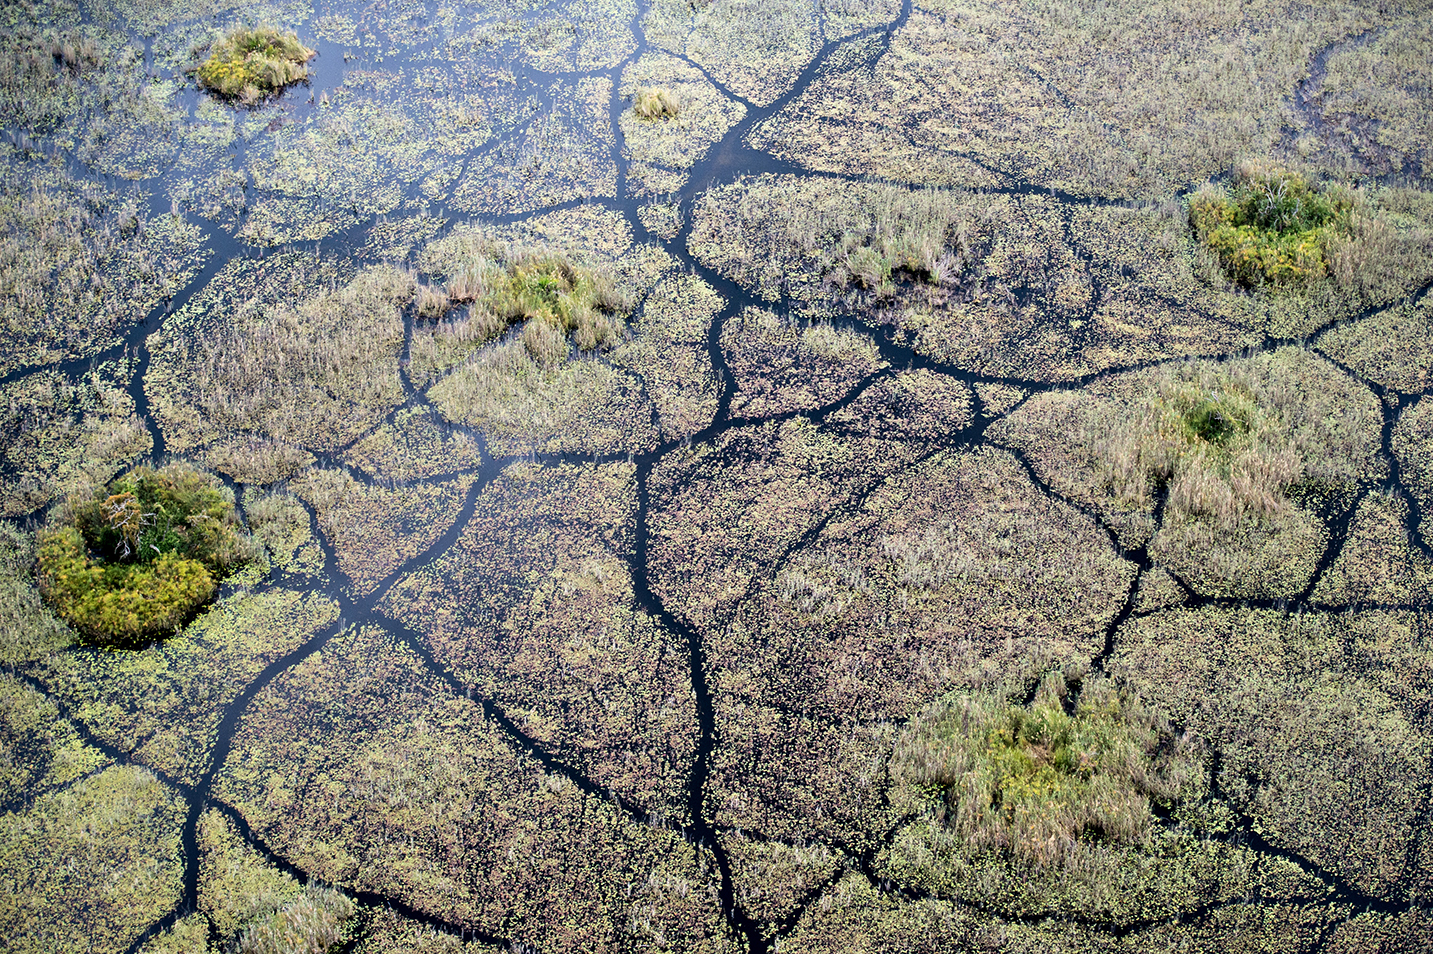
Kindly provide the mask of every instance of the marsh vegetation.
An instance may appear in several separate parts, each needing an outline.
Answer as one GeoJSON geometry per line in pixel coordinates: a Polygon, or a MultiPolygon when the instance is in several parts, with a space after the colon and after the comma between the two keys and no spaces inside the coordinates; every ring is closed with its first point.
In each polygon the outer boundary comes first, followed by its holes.
{"type": "Polygon", "coordinates": [[[196,70],[197,79],[202,86],[219,95],[252,105],[262,96],[278,92],[288,85],[308,78],[307,63],[317,53],[303,46],[293,32],[283,32],[268,26],[234,28],[214,43],[205,59],[196,70]]]}
{"type": "Polygon", "coordinates": [[[312,10],[87,0],[6,7],[0,44],[0,516],[0,946],[26,953],[630,951],[772,954],[776,951],[1342,952],[1415,949],[1433,930],[1433,834],[1429,821],[1433,461],[1433,184],[1427,177],[1427,10],[1386,4],[990,4],[960,0],[594,0],[533,6],[328,3],[312,10]]]}

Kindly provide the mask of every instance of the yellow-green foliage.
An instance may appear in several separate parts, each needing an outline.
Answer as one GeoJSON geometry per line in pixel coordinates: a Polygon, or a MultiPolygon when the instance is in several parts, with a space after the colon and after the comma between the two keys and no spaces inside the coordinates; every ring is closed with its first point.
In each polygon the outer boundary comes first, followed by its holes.
{"type": "Polygon", "coordinates": [[[241,529],[231,493],[211,476],[185,464],[172,464],[157,470],[142,466],[65,507],[57,523],[38,534],[37,573],[42,593],[59,615],[86,637],[127,646],[177,627],[215,592],[218,576],[251,558],[253,543],[241,529]]]}
{"type": "Polygon", "coordinates": [[[1143,839],[1151,821],[1150,798],[1174,798],[1184,783],[1188,767],[1181,760],[1155,756],[1162,744],[1170,749],[1169,731],[1136,700],[1123,694],[1105,680],[1093,679],[1073,688],[1057,673],[1045,678],[1031,706],[1015,704],[1002,691],[955,694],[927,715],[897,751],[894,772],[902,781],[924,787],[942,800],[937,816],[973,849],[1002,851],[1023,862],[1044,866],[1062,860],[1079,839],[1135,844],[1143,839]],[[1070,689],[1077,688],[1075,705],[1067,709],[1070,689]]]}
{"type": "Polygon", "coordinates": [[[317,54],[301,44],[294,32],[282,33],[270,27],[261,26],[254,28],[237,28],[215,43],[208,58],[197,70],[198,79],[203,86],[223,96],[237,98],[245,102],[254,102],[261,96],[308,77],[305,63],[317,54]]]}
{"type": "Polygon", "coordinates": [[[1248,287],[1267,285],[1301,285],[1324,277],[1328,272],[1327,250],[1330,239],[1339,231],[1347,231],[1353,200],[1344,190],[1315,187],[1298,173],[1252,165],[1239,171],[1231,188],[1204,187],[1191,198],[1190,219],[1201,242],[1217,255],[1230,279],[1248,287]]]}
{"type": "Polygon", "coordinates": [[[644,88],[638,90],[634,98],[633,112],[640,118],[650,120],[664,120],[674,118],[679,114],[680,105],[675,96],[664,88],[644,88]]]}

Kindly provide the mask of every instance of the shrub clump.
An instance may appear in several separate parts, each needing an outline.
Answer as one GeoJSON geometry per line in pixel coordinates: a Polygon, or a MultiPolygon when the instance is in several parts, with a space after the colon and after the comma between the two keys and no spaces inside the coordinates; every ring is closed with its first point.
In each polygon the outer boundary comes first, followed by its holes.
{"type": "Polygon", "coordinates": [[[622,327],[618,314],[630,307],[609,276],[599,270],[582,267],[561,253],[543,250],[525,250],[479,241],[460,256],[460,262],[450,269],[442,307],[467,302],[473,304],[468,323],[480,325],[483,338],[495,337],[513,326],[524,323],[523,342],[534,359],[548,368],[567,358],[569,341],[580,350],[589,351],[611,346],[621,339],[622,327]]]}
{"type": "Polygon", "coordinates": [[[639,118],[649,120],[664,120],[676,118],[680,111],[680,104],[674,95],[664,88],[644,88],[637,90],[634,99],[633,111],[639,118]]]}
{"type": "Polygon", "coordinates": [[[1247,287],[1301,285],[1324,278],[1329,272],[1328,247],[1333,236],[1348,231],[1353,203],[1351,193],[1337,187],[1321,188],[1310,183],[1299,173],[1252,165],[1238,171],[1230,188],[1207,186],[1195,193],[1190,202],[1190,221],[1200,241],[1217,256],[1229,279],[1247,287]]]}
{"type": "Polygon", "coordinates": [[[1147,836],[1152,819],[1150,799],[1171,800],[1187,785],[1194,764],[1163,722],[1107,680],[1094,678],[1072,684],[1055,672],[1044,678],[1030,706],[1014,703],[1005,691],[955,693],[920,720],[898,750],[892,767],[896,778],[925,792],[934,800],[936,819],[971,850],[1003,852],[1018,862],[1042,867],[1063,861],[1080,842],[1139,843],[1147,836]]]}
{"type": "Polygon", "coordinates": [[[79,499],[68,500],[54,524],[37,534],[37,577],[43,596],[59,615],[87,640],[129,647],[176,628],[213,595],[223,575],[254,557],[255,545],[241,527],[232,496],[213,476],[178,462],[158,469],[140,467],[79,499]]]}
{"type": "Polygon", "coordinates": [[[241,27],[234,29],[213,45],[209,57],[197,68],[197,77],[202,86],[219,95],[249,103],[255,102],[263,96],[307,77],[307,61],[317,53],[303,46],[293,32],[282,33],[270,27],[260,26],[252,28],[241,27]]]}
{"type": "Polygon", "coordinates": [[[325,954],[344,940],[344,925],[353,915],[356,909],[353,901],[341,892],[311,883],[298,898],[251,924],[240,934],[237,947],[239,954],[325,954]]]}

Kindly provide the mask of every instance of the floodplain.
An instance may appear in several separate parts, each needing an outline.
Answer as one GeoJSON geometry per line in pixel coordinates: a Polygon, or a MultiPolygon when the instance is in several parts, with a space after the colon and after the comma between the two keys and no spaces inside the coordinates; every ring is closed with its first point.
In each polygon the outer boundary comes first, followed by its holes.
{"type": "Polygon", "coordinates": [[[1430,3],[1037,0],[378,0],[39,0],[0,7],[0,832],[0,946],[19,954],[289,952],[1225,952],[1300,954],[1433,951],[1433,52],[1430,3]],[[244,543],[191,606],[115,636],[72,609],[145,545],[189,545],[158,539],[135,491],[148,469],[188,474],[244,543]],[[69,521],[73,549],[64,605],[45,548],[69,521]]]}

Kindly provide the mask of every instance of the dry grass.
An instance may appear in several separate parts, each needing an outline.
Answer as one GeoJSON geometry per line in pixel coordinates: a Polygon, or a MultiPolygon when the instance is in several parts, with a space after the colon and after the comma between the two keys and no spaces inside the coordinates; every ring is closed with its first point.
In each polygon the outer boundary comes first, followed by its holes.
{"type": "Polygon", "coordinates": [[[640,119],[655,121],[674,119],[680,114],[680,103],[672,93],[663,88],[654,88],[642,87],[634,94],[633,111],[640,119]]]}
{"type": "MultiPolygon", "coordinates": [[[[390,267],[376,267],[361,273],[349,284],[319,293],[301,302],[241,306],[238,316],[204,336],[177,338],[167,350],[164,361],[179,376],[178,392],[190,401],[205,431],[217,425],[240,432],[256,432],[293,447],[334,448],[359,435],[377,417],[401,400],[397,360],[404,333],[400,308],[412,298],[415,284],[411,276],[390,267]]],[[[268,461],[262,452],[252,463],[266,474],[285,471],[283,461],[268,461]]]]}
{"type": "Polygon", "coordinates": [[[357,910],[354,902],[342,893],[318,884],[309,884],[303,895],[245,929],[240,936],[237,946],[238,954],[326,954],[344,939],[344,926],[357,910]]]}
{"type": "Polygon", "coordinates": [[[689,246],[702,259],[773,300],[785,292],[804,298],[864,292],[866,297],[891,298],[901,283],[917,281],[936,288],[955,288],[969,266],[981,218],[974,198],[958,191],[910,189],[877,183],[845,185],[835,189],[786,177],[762,176],[709,191],[697,205],[689,246]]]}

